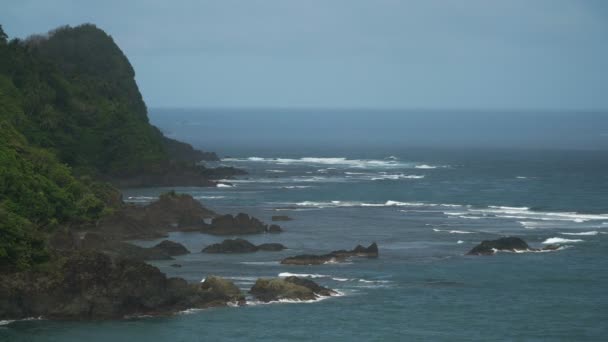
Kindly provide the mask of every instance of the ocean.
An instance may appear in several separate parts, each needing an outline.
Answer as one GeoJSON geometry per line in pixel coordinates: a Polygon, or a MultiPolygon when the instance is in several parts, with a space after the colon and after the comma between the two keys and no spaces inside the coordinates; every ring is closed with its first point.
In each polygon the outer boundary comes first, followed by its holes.
{"type": "MultiPolygon", "coordinates": [[[[516,114],[494,113],[491,120],[483,113],[382,114],[313,112],[207,111],[152,109],[151,120],[167,134],[204,149],[218,151],[223,160],[209,165],[229,165],[245,169],[250,173],[235,180],[223,180],[219,188],[174,188],[179,192],[189,193],[208,207],[220,213],[249,213],[269,223],[272,215],[289,215],[294,221],[280,222],[284,233],[246,236],[252,243],[281,242],[289,248],[283,251],[232,255],[202,254],[200,249],[226,238],[196,233],[172,233],[169,239],[182,243],[193,253],[172,260],[152,262],[164,272],[196,283],[209,275],[226,276],[246,292],[259,277],[298,275],[339,291],[339,296],[308,302],[259,303],[250,298],[247,306],[192,310],[169,317],[137,317],[119,321],[72,322],[29,320],[0,325],[0,340],[15,341],[311,341],[605,341],[608,333],[608,159],[605,116],[594,114],[516,114]],[[318,254],[378,242],[380,253],[379,259],[353,259],[345,263],[314,266],[280,266],[281,258],[305,253],[318,254]],[[536,248],[559,242],[563,247],[555,251],[502,253],[491,256],[465,256],[479,241],[517,235],[536,248]]],[[[169,188],[145,188],[123,190],[125,201],[147,204],[169,188]]],[[[148,247],[161,240],[133,242],[148,247]]]]}

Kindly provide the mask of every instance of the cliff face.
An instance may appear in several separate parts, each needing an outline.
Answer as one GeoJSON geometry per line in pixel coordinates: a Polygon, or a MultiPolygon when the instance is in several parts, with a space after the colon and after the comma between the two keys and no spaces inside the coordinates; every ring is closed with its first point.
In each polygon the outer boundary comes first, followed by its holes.
{"type": "Polygon", "coordinates": [[[122,205],[119,191],[100,180],[128,186],[174,186],[185,185],[214,186],[209,179],[239,174],[237,169],[210,169],[196,164],[204,159],[216,161],[217,155],[194,150],[190,145],[167,138],[148,121],[147,110],[134,78],[134,71],[128,60],[110,36],[93,25],[88,24],[75,27],[63,27],[40,36],[32,36],[24,41],[15,39],[10,41],[0,25],[0,272],[27,269],[50,258],[45,248],[45,237],[61,226],[96,222],[122,205]]]}
{"type": "Polygon", "coordinates": [[[87,24],[75,27],[62,27],[43,35],[33,36],[22,42],[12,41],[3,57],[4,73],[16,87],[21,96],[25,119],[18,123],[18,128],[30,142],[41,147],[53,149],[60,160],[72,166],[76,172],[97,175],[111,180],[132,177],[144,174],[158,176],[170,173],[199,173],[205,169],[194,165],[202,160],[218,160],[216,155],[195,150],[190,145],[167,138],[148,121],[146,106],[135,81],[135,73],[127,58],[109,35],[93,25],[87,24]]]}

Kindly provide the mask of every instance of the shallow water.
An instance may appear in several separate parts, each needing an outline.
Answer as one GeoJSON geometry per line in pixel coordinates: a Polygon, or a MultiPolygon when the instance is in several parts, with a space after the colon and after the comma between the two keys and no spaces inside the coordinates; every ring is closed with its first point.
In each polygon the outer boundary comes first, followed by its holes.
{"type": "MultiPolygon", "coordinates": [[[[247,236],[252,243],[279,242],[290,248],[286,251],[236,255],[200,254],[202,248],[225,238],[196,233],[171,233],[170,239],[183,243],[193,254],[153,263],[164,272],[196,282],[211,274],[227,277],[246,291],[258,277],[275,277],[284,272],[311,277],[321,284],[338,290],[344,295],[311,303],[281,303],[209,309],[159,318],[140,318],[121,321],[87,322],[20,321],[0,326],[0,340],[23,341],[154,341],[229,340],[236,341],[333,340],[340,341],[367,340],[374,341],[427,340],[443,341],[466,340],[490,341],[603,340],[608,332],[608,191],[608,160],[603,152],[546,152],[491,150],[353,150],[349,152],[327,149],[323,152],[287,149],[261,149],[255,155],[234,153],[220,163],[245,168],[251,174],[220,188],[176,188],[190,194],[212,209],[224,213],[247,212],[269,223],[272,215],[288,215],[295,220],[281,223],[285,233],[247,236]],[[325,253],[375,241],[380,245],[379,259],[353,259],[346,263],[315,266],[283,266],[277,262],[284,257],[304,253],[325,253]],[[568,248],[542,253],[502,253],[489,257],[464,256],[477,242],[505,235],[521,236],[534,248],[561,241],[568,248]],[[177,261],[183,268],[169,267],[177,261]]],[[[125,189],[125,200],[145,204],[167,188],[125,189]]],[[[146,246],[160,241],[135,241],[146,246]]]]}

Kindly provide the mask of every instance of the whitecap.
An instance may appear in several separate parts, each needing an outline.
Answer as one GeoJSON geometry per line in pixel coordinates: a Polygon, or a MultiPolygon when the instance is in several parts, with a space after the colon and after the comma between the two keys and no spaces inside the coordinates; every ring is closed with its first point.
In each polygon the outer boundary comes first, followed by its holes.
{"type": "Polygon", "coordinates": [[[311,274],[297,273],[283,272],[278,274],[278,277],[288,277],[293,276],[297,277],[316,278],[326,278],[330,277],[329,275],[317,274],[311,274]]]}
{"type": "Polygon", "coordinates": [[[554,238],[549,238],[542,242],[542,244],[552,244],[569,243],[582,242],[585,240],[577,239],[567,239],[556,237],[552,237],[554,238]]]}
{"type": "Polygon", "coordinates": [[[422,164],[420,165],[416,165],[415,168],[420,169],[435,169],[438,167],[436,166],[429,165],[427,164],[422,164]]]}
{"type": "Polygon", "coordinates": [[[463,240],[459,240],[458,239],[457,244],[462,244],[465,242],[463,240]]]}
{"type": "Polygon", "coordinates": [[[565,235],[580,236],[594,236],[598,234],[598,231],[589,231],[585,232],[570,233],[564,232],[559,234],[565,235]]]}
{"type": "Polygon", "coordinates": [[[277,173],[283,173],[287,171],[283,170],[273,169],[270,169],[266,170],[266,172],[277,173]]]}
{"type": "Polygon", "coordinates": [[[217,186],[219,188],[232,188],[235,186],[231,185],[222,183],[218,183],[217,186]]]}
{"type": "Polygon", "coordinates": [[[271,265],[275,266],[276,265],[280,265],[280,262],[278,261],[256,261],[252,262],[240,262],[240,264],[251,265],[271,265]]]}
{"type": "Polygon", "coordinates": [[[451,234],[474,234],[475,232],[464,231],[458,230],[443,230],[435,228],[433,228],[433,231],[438,232],[447,232],[451,234]]]}

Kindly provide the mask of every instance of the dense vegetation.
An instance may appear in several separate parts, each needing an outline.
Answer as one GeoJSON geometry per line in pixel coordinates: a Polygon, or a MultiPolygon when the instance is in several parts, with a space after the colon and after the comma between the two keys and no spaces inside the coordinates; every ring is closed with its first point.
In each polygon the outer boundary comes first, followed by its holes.
{"type": "Polygon", "coordinates": [[[94,221],[120,204],[120,193],[110,186],[92,179],[112,180],[144,173],[162,174],[168,170],[184,169],[202,174],[206,170],[194,164],[204,158],[216,158],[215,154],[204,154],[188,145],[164,137],[159,130],[148,122],[147,111],[134,79],[134,71],[126,57],[106,33],[91,24],[74,27],[62,27],[43,36],[33,36],[25,40],[14,39],[10,41],[0,25],[0,270],[25,269],[48,258],[44,242],[47,234],[62,226],[94,221]]]}

